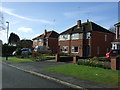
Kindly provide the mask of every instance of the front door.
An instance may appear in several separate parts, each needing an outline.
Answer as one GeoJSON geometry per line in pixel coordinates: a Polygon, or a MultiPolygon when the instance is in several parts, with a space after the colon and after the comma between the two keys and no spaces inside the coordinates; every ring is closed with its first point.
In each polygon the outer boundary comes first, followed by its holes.
{"type": "Polygon", "coordinates": [[[86,57],[89,57],[90,55],[90,46],[88,44],[86,47],[86,57]]]}

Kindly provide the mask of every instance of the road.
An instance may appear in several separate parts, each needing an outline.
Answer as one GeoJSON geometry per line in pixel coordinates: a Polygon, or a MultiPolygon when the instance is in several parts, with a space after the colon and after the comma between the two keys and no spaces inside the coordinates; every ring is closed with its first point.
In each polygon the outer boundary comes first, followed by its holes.
{"type": "Polygon", "coordinates": [[[68,87],[63,85],[55,82],[53,81],[48,80],[34,75],[21,71],[17,69],[4,64],[2,66],[2,88],[70,88],[68,87]]]}

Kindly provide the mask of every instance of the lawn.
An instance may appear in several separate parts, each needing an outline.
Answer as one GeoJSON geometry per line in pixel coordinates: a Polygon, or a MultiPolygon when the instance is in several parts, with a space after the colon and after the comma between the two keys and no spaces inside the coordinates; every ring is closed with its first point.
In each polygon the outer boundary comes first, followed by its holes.
{"type": "Polygon", "coordinates": [[[120,73],[120,71],[116,70],[116,71],[108,69],[105,69],[93,67],[81,65],[73,64],[67,64],[69,65],[65,65],[54,67],[43,68],[45,69],[43,70],[55,72],[61,74],[68,75],[73,77],[82,79],[91,81],[101,83],[107,85],[114,86],[118,86],[120,85],[120,81],[118,85],[118,78],[120,78],[120,76],[118,76],[118,73],[120,73]]]}
{"type": "MultiPolygon", "coordinates": [[[[29,59],[23,58],[12,57],[8,57],[8,61],[19,63],[22,62],[29,62],[33,60],[29,59]]],[[[5,56],[4,58],[3,56],[2,60],[6,60],[5,56]]]]}

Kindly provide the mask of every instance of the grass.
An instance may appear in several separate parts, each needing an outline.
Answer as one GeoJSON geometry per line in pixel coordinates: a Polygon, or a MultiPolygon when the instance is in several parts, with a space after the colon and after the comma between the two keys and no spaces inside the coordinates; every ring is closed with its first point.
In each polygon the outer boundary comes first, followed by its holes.
{"type": "Polygon", "coordinates": [[[117,79],[120,78],[120,76],[118,76],[118,73],[120,73],[120,71],[116,70],[116,71],[108,69],[105,69],[93,67],[81,65],[73,64],[67,64],[69,65],[65,65],[53,67],[44,68],[44,70],[49,71],[55,72],[61,74],[67,75],[77,78],[91,81],[101,83],[107,85],[115,86],[119,86],[120,84],[119,80],[117,79]]]}
{"type": "MultiPolygon", "coordinates": [[[[33,60],[31,59],[21,58],[13,57],[8,57],[8,61],[19,63],[24,62],[29,62],[33,60]]],[[[2,60],[6,60],[5,56],[4,58],[3,56],[2,60]]]]}
{"type": "Polygon", "coordinates": [[[47,56],[49,55],[45,56],[47,58],[55,58],[55,56],[47,56]]]}

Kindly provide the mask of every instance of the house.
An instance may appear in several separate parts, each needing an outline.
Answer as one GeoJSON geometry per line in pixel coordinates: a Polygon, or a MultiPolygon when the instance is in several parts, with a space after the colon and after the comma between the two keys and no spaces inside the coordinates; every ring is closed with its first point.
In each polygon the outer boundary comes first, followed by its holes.
{"type": "Polygon", "coordinates": [[[111,47],[111,43],[114,39],[115,35],[116,34],[112,32],[91,21],[87,20],[87,22],[83,23],[81,23],[81,20],[78,20],[76,25],[61,33],[59,37],[59,43],[60,53],[63,53],[69,55],[74,55],[82,57],[100,56],[105,56],[106,52],[108,52],[109,51],[111,47]]]}
{"type": "Polygon", "coordinates": [[[118,49],[120,49],[120,22],[114,25],[115,27],[116,38],[115,39],[112,43],[112,48],[113,50],[118,49]]]}
{"type": "Polygon", "coordinates": [[[33,41],[33,48],[37,48],[40,47],[39,51],[40,50],[51,50],[53,54],[54,53],[57,53],[58,49],[58,38],[59,34],[57,32],[53,31],[49,31],[45,30],[44,33],[45,34],[42,34],[32,39],[33,41]]]}

